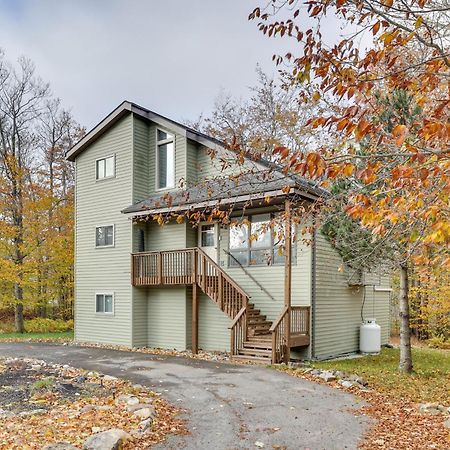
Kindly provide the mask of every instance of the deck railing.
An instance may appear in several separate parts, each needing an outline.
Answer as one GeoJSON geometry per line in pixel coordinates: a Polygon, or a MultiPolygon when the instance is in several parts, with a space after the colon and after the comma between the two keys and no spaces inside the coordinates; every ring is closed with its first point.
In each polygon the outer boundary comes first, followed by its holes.
{"type": "Polygon", "coordinates": [[[305,335],[309,335],[310,327],[310,307],[306,306],[291,306],[291,321],[290,330],[292,335],[300,334],[305,335]]]}
{"type": "Polygon", "coordinates": [[[132,285],[137,286],[177,285],[197,283],[204,293],[210,297],[230,318],[234,318],[243,307],[247,305],[249,297],[243,289],[214,261],[202,250],[198,248],[191,248],[178,250],[132,253],[132,285]]]}
{"type": "Polygon", "coordinates": [[[183,250],[152,252],[144,252],[132,254],[132,284],[135,286],[147,286],[165,284],[192,284],[194,280],[193,276],[194,272],[193,268],[196,254],[196,249],[181,249],[183,250]]]}
{"type": "MultiPolygon", "coordinates": [[[[225,271],[200,248],[189,248],[178,250],[132,253],[132,285],[139,286],[175,285],[195,284],[218,305],[220,309],[233,319],[230,329],[231,333],[231,355],[236,355],[248,337],[248,318],[249,296],[225,271]]],[[[305,306],[292,306],[284,308],[280,315],[273,323],[270,329],[272,337],[272,363],[287,361],[289,355],[288,348],[305,345],[309,345],[310,321],[310,308],[305,306]]]]}
{"type": "Polygon", "coordinates": [[[230,349],[232,355],[237,355],[242,347],[244,343],[247,339],[248,330],[247,325],[247,315],[248,309],[245,305],[238,313],[235,317],[229,328],[231,333],[231,340],[230,349]]]}
{"type": "Polygon", "coordinates": [[[305,306],[291,306],[290,308],[285,307],[278,318],[275,320],[270,329],[272,336],[272,363],[287,362],[288,356],[287,349],[293,347],[309,344],[310,320],[310,308],[305,306]],[[286,328],[289,326],[288,331],[286,328]]]}

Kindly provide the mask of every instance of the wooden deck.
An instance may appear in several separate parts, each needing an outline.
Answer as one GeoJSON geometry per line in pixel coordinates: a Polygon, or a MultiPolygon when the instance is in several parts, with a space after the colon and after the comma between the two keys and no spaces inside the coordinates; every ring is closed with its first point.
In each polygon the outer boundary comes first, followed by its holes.
{"type": "Polygon", "coordinates": [[[290,347],[308,346],[310,342],[310,308],[302,306],[285,306],[279,317],[272,323],[250,302],[250,298],[243,288],[236,283],[223,269],[199,248],[191,248],[178,250],[135,253],[131,255],[132,260],[131,281],[133,286],[186,285],[191,284],[193,288],[193,337],[192,348],[195,353],[198,349],[198,289],[202,290],[225,313],[233,320],[230,328],[231,352],[234,357],[276,363],[289,360],[290,347]]]}

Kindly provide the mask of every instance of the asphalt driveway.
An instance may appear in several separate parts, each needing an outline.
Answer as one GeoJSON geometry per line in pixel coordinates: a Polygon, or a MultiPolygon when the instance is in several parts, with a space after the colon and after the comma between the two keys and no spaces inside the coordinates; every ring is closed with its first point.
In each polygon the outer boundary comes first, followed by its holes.
{"type": "Polygon", "coordinates": [[[263,448],[314,449],[355,449],[360,438],[369,425],[369,420],[362,416],[355,416],[354,412],[360,405],[357,398],[343,392],[262,367],[228,364],[177,357],[169,357],[94,348],[35,343],[0,343],[0,356],[30,357],[56,363],[66,364],[123,378],[145,385],[162,394],[169,401],[185,411],[184,417],[191,432],[190,436],[174,437],[159,448],[172,449],[178,448],[202,450],[242,449],[263,448]]]}

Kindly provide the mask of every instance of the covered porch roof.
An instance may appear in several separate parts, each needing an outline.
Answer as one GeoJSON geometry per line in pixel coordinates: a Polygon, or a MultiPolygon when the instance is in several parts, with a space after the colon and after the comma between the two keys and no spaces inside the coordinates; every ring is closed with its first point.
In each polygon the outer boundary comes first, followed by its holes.
{"type": "Polygon", "coordinates": [[[122,213],[131,215],[132,217],[161,214],[171,212],[180,212],[193,211],[201,209],[219,207],[237,209],[250,202],[257,207],[259,203],[267,205],[267,199],[270,199],[270,204],[276,204],[282,202],[287,196],[296,196],[306,200],[313,201],[327,195],[327,191],[313,183],[300,177],[293,175],[287,176],[277,171],[269,172],[263,171],[259,172],[251,172],[237,176],[227,176],[206,181],[185,189],[180,189],[157,194],[124,209],[122,213]]]}

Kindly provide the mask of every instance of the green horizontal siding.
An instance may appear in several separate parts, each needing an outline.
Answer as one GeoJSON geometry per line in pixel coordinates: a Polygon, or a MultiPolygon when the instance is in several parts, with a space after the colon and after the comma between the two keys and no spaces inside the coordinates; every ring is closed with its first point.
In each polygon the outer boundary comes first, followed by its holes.
{"type": "Polygon", "coordinates": [[[131,337],[132,293],[130,281],[130,256],[132,237],[132,226],[130,221],[119,212],[132,201],[132,125],[131,116],[127,116],[119,121],[116,125],[104,134],[76,159],[76,262],[75,285],[75,339],[82,341],[91,341],[127,345],[131,345],[131,337]],[[112,154],[116,154],[116,177],[98,182],[95,178],[95,160],[112,154]],[[95,226],[115,224],[115,248],[95,249],[95,226]],[[115,315],[95,314],[95,292],[115,292],[115,315]]]}
{"type": "Polygon", "coordinates": [[[231,323],[231,319],[224,313],[220,310],[219,306],[203,293],[199,297],[199,348],[204,350],[229,351],[230,347],[230,332],[228,328],[231,323]]]}
{"type": "Polygon", "coordinates": [[[238,174],[250,169],[263,168],[260,164],[249,160],[247,160],[241,165],[237,164],[236,153],[232,151],[223,149],[210,153],[207,147],[200,145],[187,146],[189,150],[197,149],[196,162],[189,160],[188,171],[187,173],[188,181],[197,179],[199,181],[209,178],[238,174]]]}
{"type": "Polygon", "coordinates": [[[186,287],[167,287],[152,287],[148,289],[148,347],[155,347],[182,350],[186,349],[187,345],[186,326],[186,287]]]}
{"type": "MultiPolygon", "coordinates": [[[[330,357],[348,353],[357,352],[359,348],[359,329],[361,322],[361,311],[364,288],[366,292],[366,301],[365,314],[371,306],[373,287],[349,287],[347,281],[350,273],[340,270],[343,261],[319,231],[316,241],[316,250],[315,317],[315,339],[314,343],[315,357],[320,358],[330,357]]],[[[389,292],[378,292],[375,294],[376,300],[376,318],[382,329],[383,344],[387,342],[389,333],[389,292]]],[[[386,287],[386,278],[383,278],[383,286],[386,287]]]]}

